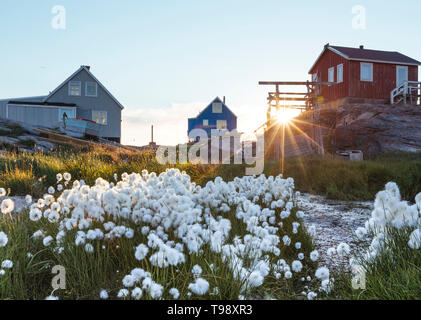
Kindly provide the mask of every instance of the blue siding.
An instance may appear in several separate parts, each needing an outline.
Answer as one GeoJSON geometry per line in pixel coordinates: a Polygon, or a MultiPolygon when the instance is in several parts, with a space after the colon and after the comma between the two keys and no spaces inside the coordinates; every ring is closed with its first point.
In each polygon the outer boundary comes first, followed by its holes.
{"type": "Polygon", "coordinates": [[[211,137],[211,130],[217,129],[217,120],[227,120],[227,130],[231,131],[237,129],[237,118],[235,114],[218,98],[217,98],[211,102],[196,118],[192,118],[188,119],[188,134],[194,129],[202,129],[206,131],[209,137],[211,137]],[[222,103],[222,113],[213,113],[212,107],[213,103],[222,103]],[[208,120],[208,126],[204,126],[203,123],[204,120],[208,120]]]}

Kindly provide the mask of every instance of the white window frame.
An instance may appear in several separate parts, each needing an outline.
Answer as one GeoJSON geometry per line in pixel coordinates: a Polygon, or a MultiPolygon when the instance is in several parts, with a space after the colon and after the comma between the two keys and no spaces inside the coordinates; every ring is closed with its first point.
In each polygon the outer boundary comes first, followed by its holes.
{"type": "Polygon", "coordinates": [[[204,119],[203,122],[203,126],[209,126],[209,120],[208,119],[204,119]]]}
{"type": "Polygon", "coordinates": [[[90,97],[97,97],[98,95],[98,84],[95,82],[86,82],[85,85],[85,96],[90,97]],[[88,92],[88,85],[90,84],[94,84],[95,86],[95,94],[93,95],[89,95],[88,92]]]}
{"type": "Polygon", "coordinates": [[[107,111],[99,110],[92,110],[92,120],[101,125],[108,125],[108,115],[107,111]],[[105,118],[106,122],[104,123],[97,122],[95,121],[95,117],[94,115],[96,111],[98,114],[98,119],[100,118],[99,115],[99,114],[103,112],[104,114],[105,112],[105,118]]]}
{"type": "Polygon", "coordinates": [[[68,88],[68,95],[71,96],[81,96],[82,92],[81,93],[82,89],[82,85],[81,81],[69,81],[68,88]],[[79,87],[79,94],[77,95],[71,94],[71,87],[75,86],[78,85],[79,87]]]}
{"type": "Polygon", "coordinates": [[[328,82],[332,82],[331,83],[335,82],[335,67],[332,67],[328,69],[328,82]]]}
{"type": "Polygon", "coordinates": [[[343,67],[344,65],[343,64],[339,64],[337,67],[337,83],[343,83],[343,75],[344,77],[343,67]]]}
{"type": "Polygon", "coordinates": [[[74,118],[76,118],[76,109],[74,108],[57,108],[59,109],[58,116],[58,121],[61,122],[62,122],[63,119],[62,118],[60,115],[61,114],[61,110],[72,110],[72,114],[70,117],[68,114],[68,117],[69,119],[74,118]]]}
{"type": "Polygon", "coordinates": [[[223,120],[217,120],[217,129],[220,130],[226,130],[227,128],[227,124],[228,126],[227,120],[221,119],[223,120]],[[219,125],[222,123],[226,124],[225,125],[225,128],[221,128],[223,127],[219,125]]]}
{"type": "Polygon", "coordinates": [[[212,104],[212,113],[222,113],[222,108],[223,110],[222,103],[221,103],[216,102],[212,104]],[[218,106],[218,109],[216,109],[216,106],[218,106]],[[219,108],[220,106],[220,110],[219,108]]]}
{"type": "Polygon", "coordinates": [[[360,65],[360,81],[365,82],[373,82],[374,80],[374,64],[372,63],[365,63],[363,61],[360,65]],[[367,67],[367,66],[371,68],[371,71],[370,78],[363,78],[363,67],[367,67]]]}

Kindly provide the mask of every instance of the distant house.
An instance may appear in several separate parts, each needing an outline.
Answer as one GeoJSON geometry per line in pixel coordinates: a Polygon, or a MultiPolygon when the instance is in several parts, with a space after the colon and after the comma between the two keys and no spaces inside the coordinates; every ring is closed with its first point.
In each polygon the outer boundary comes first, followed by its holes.
{"type": "Polygon", "coordinates": [[[334,46],[327,44],[323,51],[309,71],[313,81],[332,82],[337,84],[329,86],[322,86],[320,94],[323,99],[325,104],[335,107],[344,103],[376,102],[383,103],[390,101],[392,90],[398,87],[406,81],[418,81],[418,67],[421,63],[420,62],[398,52],[394,52],[365,49],[363,45],[358,48],[354,48],[334,46]]]}
{"type": "Polygon", "coordinates": [[[230,131],[237,129],[237,118],[235,114],[226,106],[225,101],[221,101],[219,97],[217,97],[195,118],[188,118],[188,134],[190,138],[190,132],[194,129],[202,129],[206,131],[209,138],[214,134],[218,135],[223,132],[230,131]]]}
{"type": "Polygon", "coordinates": [[[82,66],[48,95],[44,96],[23,98],[17,98],[0,100],[0,118],[2,118],[37,126],[49,128],[59,128],[62,122],[64,113],[69,118],[80,118],[94,121],[102,125],[100,135],[102,137],[113,141],[120,142],[121,138],[121,113],[124,108],[118,101],[101,83],[91,72],[89,66],[82,66]]]}

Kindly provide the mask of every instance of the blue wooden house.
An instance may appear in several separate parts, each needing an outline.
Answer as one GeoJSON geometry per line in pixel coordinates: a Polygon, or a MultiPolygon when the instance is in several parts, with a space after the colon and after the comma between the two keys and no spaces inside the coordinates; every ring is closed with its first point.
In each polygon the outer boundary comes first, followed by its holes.
{"type": "Polygon", "coordinates": [[[225,97],[223,102],[218,96],[195,118],[188,118],[188,135],[194,129],[202,129],[206,131],[209,138],[212,136],[212,130],[214,135],[218,135],[222,134],[227,131],[237,130],[237,118],[235,114],[226,106],[225,101],[225,97]]]}

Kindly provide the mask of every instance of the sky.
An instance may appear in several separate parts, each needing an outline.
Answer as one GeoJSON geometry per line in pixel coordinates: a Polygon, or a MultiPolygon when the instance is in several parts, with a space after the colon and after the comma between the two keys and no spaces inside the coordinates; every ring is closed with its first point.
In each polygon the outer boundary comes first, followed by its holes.
{"type": "Polygon", "coordinates": [[[216,97],[226,96],[227,106],[238,116],[238,131],[252,132],[265,122],[268,87],[259,86],[258,81],[303,81],[309,79],[308,71],[326,44],[356,47],[363,45],[367,48],[382,50],[399,51],[417,60],[421,60],[421,42],[417,40],[420,23],[421,1],[412,0],[390,1],[379,0],[353,1],[344,0],[298,1],[268,0],[147,0],[88,0],[0,0],[0,98],[46,95],[82,65],[90,65],[93,73],[124,106],[122,128],[122,143],[145,146],[150,140],[150,125],[155,126],[155,139],[158,144],[184,143],[187,139],[187,117],[194,117],[216,97]],[[57,13],[51,12],[57,4],[65,9],[65,29],[57,29],[54,24],[57,13]]]}

